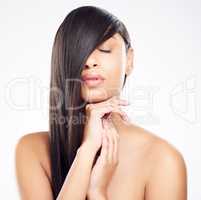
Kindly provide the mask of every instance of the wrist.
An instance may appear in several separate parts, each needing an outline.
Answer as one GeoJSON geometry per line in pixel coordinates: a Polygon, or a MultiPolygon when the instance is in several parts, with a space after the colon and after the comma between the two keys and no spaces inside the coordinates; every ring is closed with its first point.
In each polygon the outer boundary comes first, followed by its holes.
{"type": "Polygon", "coordinates": [[[97,150],[94,146],[87,142],[84,142],[84,144],[83,142],[79,148],[78,147],[77,154],[85,155],[83,156],[89,155],[93,157],[95,157],[97,150]]]}
{"type": "Polygon", "coordinates": [[[88,151],[96,154],[98,150],[98,149],[94,144],[89,141],[85,141],[81,144],[80,149],[85,149],[83,150],[88,151]]]}
{"type": "Polygon", "coordinates": [[[88,194],[87,198],[88,196],[88,200],[107,200],[107,198],[105,194],[98,192],[94,193],[92,193],[88,194]]]}

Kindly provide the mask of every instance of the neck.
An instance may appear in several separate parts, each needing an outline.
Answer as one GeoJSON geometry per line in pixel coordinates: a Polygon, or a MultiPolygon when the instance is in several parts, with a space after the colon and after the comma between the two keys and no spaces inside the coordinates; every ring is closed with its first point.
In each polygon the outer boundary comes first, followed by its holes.
{"type": "Polygon", "coordinates": [[[118,113],[112,112],[110,115],[110,117],[112,121],[112,122],[117,130],[119,131],[120,134],[122,132],[118,130],[121,130],[120,129],[128,127],[128,126],[130,123],[129,121],[122,119],[121,115],[118,113]]]}

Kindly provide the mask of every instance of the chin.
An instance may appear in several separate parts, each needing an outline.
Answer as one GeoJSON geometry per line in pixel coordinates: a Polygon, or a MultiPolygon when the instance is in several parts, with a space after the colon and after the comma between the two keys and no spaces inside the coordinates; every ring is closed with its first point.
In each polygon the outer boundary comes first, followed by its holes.
{"type": "Polygon", "coordinates": [[[108,92],[102,89],[92,89],[90,90],[82,90],[82,94],[81,95],[82,99],[86,102],[92,103],[96,103],[104,101],[108,99],[109,97],[108,92]]]}

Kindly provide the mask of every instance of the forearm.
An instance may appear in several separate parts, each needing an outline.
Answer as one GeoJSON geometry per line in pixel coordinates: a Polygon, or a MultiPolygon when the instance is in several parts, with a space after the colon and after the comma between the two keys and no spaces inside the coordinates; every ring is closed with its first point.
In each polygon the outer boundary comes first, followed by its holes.
{"type": "Polygon", "coordinates": [[[92,168],[94,158],[95,158],[96,151],[92,150],[88,145],[84,143],[78,150],[75,158],[67,175],[61,190],[57,198],[57,200],[72,200],[70,199],[77,200],[85,200],[87,193],[89,183],[90,179],[91,168],[92,168]]]}
{"type": "Polygon", "coordinates": [[[97,197],[95,198],[88,198],[88,200],[108,200],[106,197],[102,196],[98,198],[97,197]]]}
{"type": "Polygon", "coordinates": [[[103,195],[99,194],[101,195],[89,196],[88,196],[87,200],[108,200],[108,198],[104,195],[103,195]]]}

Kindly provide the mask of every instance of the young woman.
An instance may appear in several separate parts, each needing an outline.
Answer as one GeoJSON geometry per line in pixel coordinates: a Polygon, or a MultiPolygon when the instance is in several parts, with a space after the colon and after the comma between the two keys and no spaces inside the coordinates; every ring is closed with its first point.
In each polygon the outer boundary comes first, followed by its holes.
{"type": "Polygon", "coordinates": [[[128,105],[127,101],[120,98],[121,91],[125,84],[127,76],[131,74],[133,67],[133,60],[134,54],[129,34],[124,24],[116,17],[104,9],[92,6],[82,6],[71,11],[64,20],[57,31],[52,51],[51,69],[49,130],[47,132],[31,133],[27,134],[21,138],[16,146],[15,156],[16,162],[16,173],[21,199],[26,200],[82,200],[86,199],[93,200],[187,200],[187,183],[185,162],[180,152],[173,146],[166,141],[152,133],[130,122],[122,108],[128,105]]]}

